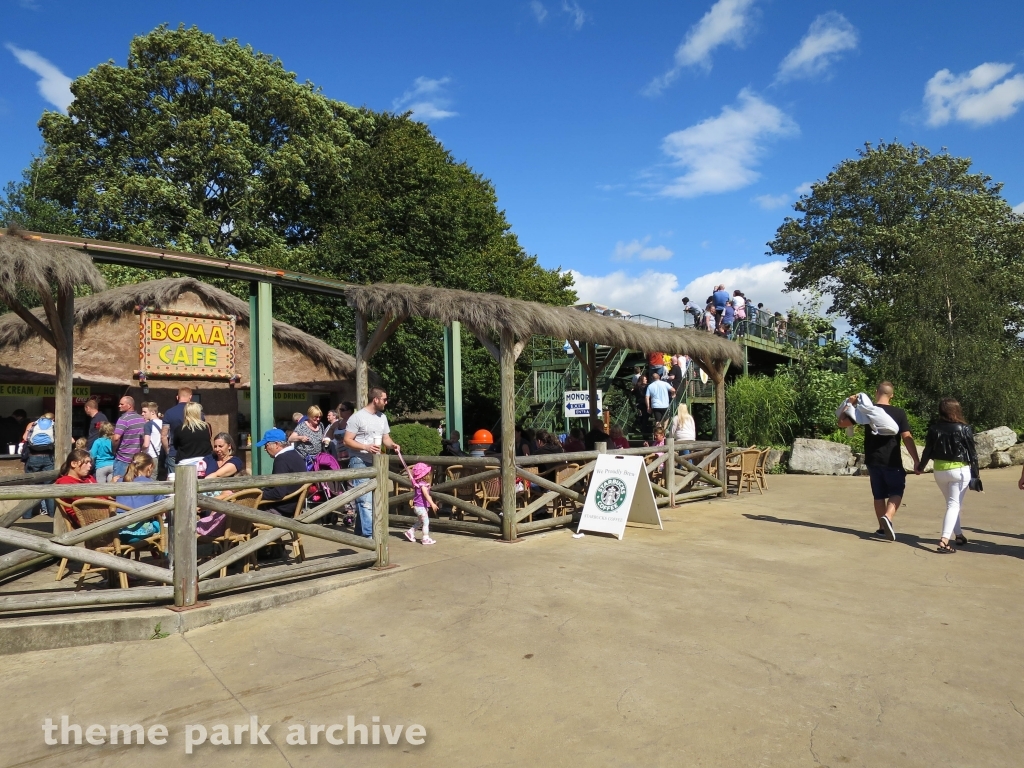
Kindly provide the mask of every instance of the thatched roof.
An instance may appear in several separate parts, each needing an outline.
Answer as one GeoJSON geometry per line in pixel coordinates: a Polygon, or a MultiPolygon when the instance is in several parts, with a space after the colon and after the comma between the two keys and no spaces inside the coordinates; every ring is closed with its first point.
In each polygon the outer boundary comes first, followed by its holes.
{"type": "Polygon", "coordinates": [[[478,331],[500,333],[502,328],[509,328],[518,340],[527,340],[532,334],[596,343],[617,348],[685,354],[709,360],[742,362],[742,349],[736,344],[699,330],[654,328],[620,319],[614,319],[568,307],[553,306],[494,295],[433,287],[398,284],[352,285],[345,290],[347,303],[368,316],[401,315],[426,318],[445,323],[458,321],[478,331]]]}
{"type": "Polygon", "coordinates": [[[45,286],[73,289],[79,286],[87,286],[98,292],[105,287],[104,279],[88,254],[62,246],[40,242],[29,237],[23,237],[17,227],[11,227],[6,234],[0,232],[0,286],[7,290],[13,291],[21,287],[37,290],[45,286]]]}
{"type": "MultiPolygon", "coordinates": [[[[76,299],[75,303],[76,327],[88,326],[104,318],[117,317],[133,313],[136,305],[166,307],[186,292],[194,293],[215,312],[236,316],[240,324],[249,326],[249,304],[224,291],[194,279],[187,278],[166,278],[119,287],[76,299]]],[[[349,378],[354,375],[356,361],[353,357],[294,327],[275,320],[273,326],[274,339],[281,344],[295,349],[320,363],[334,374],[349,378]]],[[[0,346],[17,345],[33,336],[35,332],[13,312],[0,316],[0,346]]],[[[44,320],[43,309],[34,309],[34,314],[44,320]]]]}

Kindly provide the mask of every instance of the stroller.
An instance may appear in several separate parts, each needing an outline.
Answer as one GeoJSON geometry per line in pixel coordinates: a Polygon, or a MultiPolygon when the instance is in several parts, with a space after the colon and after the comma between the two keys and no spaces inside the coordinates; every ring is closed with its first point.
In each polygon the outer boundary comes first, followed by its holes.
{"type": "MultiPolygon", "coordinates": [[[[344,484],[340,480],[331,482],[319,482],[311,484],[307,496],[307,502],[310,507],[314,507],[325,502],[343,492],[344,484]]],[[[341,468],[334,456],[327,452],[323,452],[314,457],[307,457],[306,462],[307,471],[314,472],[319,471],[340,470],[341,468]]],[[[320,522],[327,524],[329,520],[336,523],[339,515],[333,514],[320,522]]]]}

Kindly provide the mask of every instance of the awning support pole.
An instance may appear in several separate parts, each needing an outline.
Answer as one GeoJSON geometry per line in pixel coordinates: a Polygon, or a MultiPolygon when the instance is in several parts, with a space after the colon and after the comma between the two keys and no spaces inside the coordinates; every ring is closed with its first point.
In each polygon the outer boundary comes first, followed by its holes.
{"type": "Polygon", "coordinates": [[[446,432],[449,440],[456,430],[464,440],[463,419],[463,402],[462,379],[461,350],[461,322],[453,321],[450,326],[446,326],[444,330],[445,411],[446,415],[446,432]]]}
{"type": "Polygon", "coordinates": [[[269,456],[254,445],[267,430],[275,426],[274,411],[273,371],[272,300],[271,284],[266,282],[251,282],[249,302],[250,316],[250,392],[251,414],[250,433],[252,437],[252,474],[257,475],[270,474],[272,466],[269,456]]]}
{"type": "Polygon", "coordinates": [[[513,332],[506,328],[502,328],[500,338],[500,379],[501,409],[501,496],[503,516],[502,521],[502,540],[513,541],[517,539],[517,528],[515,518],[516,497],[515,484],[516,477],[515,458],[515,344],[513,332]]]}

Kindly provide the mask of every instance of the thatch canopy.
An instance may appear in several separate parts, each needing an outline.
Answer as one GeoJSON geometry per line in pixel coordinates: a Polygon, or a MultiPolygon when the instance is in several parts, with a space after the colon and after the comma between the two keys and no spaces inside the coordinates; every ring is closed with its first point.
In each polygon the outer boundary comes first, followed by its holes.
{"type": "MultiPolygon", "coordinates": [[[[164,278],[137,284],[127,285],[75,299],[75,324],[77,328],[88,326],[104,318],[115,317],[133,313],[137,305],[161,307],[169,305],[183,293],[190,292],[195,294],[214,310],[223,314],[236,316],[240,324],[249,326],[249,304],[224,291],[192,278],[164,278]]],[[[320,362],[333,373],[350,379],[355,372],[355,358],[296,328],[281,322],[273,321],[273,338],[280,344],[291,347],[320,362]]],[[[34,330],[13,312],[0,316],[0,346],[17,345],[34,335],[34,330]]],[[[43,309],[33,309],[33,313],[40,319],[44,318],[43,309]]]]}
{"type": "Polygon", "coordinates": [[[743,355],[739,345],[699,330],[653,328],[625,320],[610,318],[568,307],[553,306],[495,295],[434,287],[399,284],[352,285],[346,289],[346,299],[349,305],[369,317],[422,317],[446,324],[458,321],[477,331],[499,333],[503,329],[510,329],[518,340],[528,340],[533,334],[596,343],[616,348],[689,355],[710,361],[742,363],[743,355]]]}
{"type": "Polygon", "coordinates": [[[0,289],[13,292],[23,287],[35,290],[50,286],[72,290],[79,286],[87,286],[96,292],[105,289],[104,279],[89,255],[78,250],[41,242],[20,235],[18,230],[12,227],[6,234],[0,232],[0,289]]]}

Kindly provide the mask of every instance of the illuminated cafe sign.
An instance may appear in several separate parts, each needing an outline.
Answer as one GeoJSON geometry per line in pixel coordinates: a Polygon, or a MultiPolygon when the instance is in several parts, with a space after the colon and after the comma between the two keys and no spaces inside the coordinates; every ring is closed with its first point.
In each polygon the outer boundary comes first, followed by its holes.
{"type": "Polygon", "coordinates": [[[177,377],[207,379],[231,379],[235,377],[235,316],[189,313],[163,313],[142,309],[140,313],[140,369],[137,374],[141,380],[150,377],[177,377]]]}

